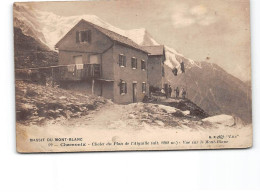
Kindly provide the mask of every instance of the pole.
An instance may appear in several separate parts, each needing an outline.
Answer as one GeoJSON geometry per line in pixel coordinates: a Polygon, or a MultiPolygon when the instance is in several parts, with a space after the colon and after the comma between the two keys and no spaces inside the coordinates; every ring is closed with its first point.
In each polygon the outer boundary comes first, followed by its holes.
{"type": "Polygon", "coordinates": [[[96,80],[92,79],[92,95],[94,95],[94,87],[95,81],[96,80]]]}

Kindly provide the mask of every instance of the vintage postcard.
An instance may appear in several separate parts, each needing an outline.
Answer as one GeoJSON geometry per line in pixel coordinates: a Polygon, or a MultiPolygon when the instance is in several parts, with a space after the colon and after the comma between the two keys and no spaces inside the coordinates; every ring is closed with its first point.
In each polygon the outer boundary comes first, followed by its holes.
{"type": "Polygon", "coordinates": [[[17,151],[22,153],[47,152],[129,151],[152,150],[251,148],[253,135],[252,126],[251,65],[250,44],[250,0],[123,0],[111,1],[99,0],[101,1],[45,2],[26,2],[14,3],[13,8],[14,42],[16,102],[16,125],[17,151]]]}

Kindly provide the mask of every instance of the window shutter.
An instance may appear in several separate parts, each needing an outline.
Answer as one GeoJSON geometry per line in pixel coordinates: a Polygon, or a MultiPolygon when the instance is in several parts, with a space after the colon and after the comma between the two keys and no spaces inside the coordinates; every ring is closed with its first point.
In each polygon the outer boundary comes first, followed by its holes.
{"type": "Polygon", "coordinates": [[[126,56],[122,54],[120,54],[119,57],[119,66],[123,66],[126,67],[126,56]]]}
{"type": "Polygon", "coordinates": [[[91,32],[89,29],[88,34],[88,42],[91,43],[92,39],[91,32]]]}
{"type": "Polygon", "coordinates": [[[79,43],[79,31],[76,31],[76,43],[79,43]]]}
{"type": "Polygon", "coordinates": [[[121,65],[124,66],[125,66],[125,56],[123,54],[121,57],[121,65]]]}
{"type": "Polygon", "coordinates": [[[123,65],[122,64],[122,57],[123,56],[119,55],[119,66],[123,65]]]}
{"type": "Polygon", "coordinates": [[[131,66],[132,68],[136,68],[137,70],[137,59],[133,57],[131,59],[131,66]]]}
{"type": "Polygon", "coordinates": [[[120,87],[119,88],[120,90],[120,94],[122,94],[122,88],[123,86],[121,81],[119,85],[120,87]]]}
{"type": "Polygon", "coordinates": [[[88,39],[88,35],[86,31],[83,31],[82,34],[82,42],[87,42],[88,39]]]}
{"type": "Polygon", "coordinates": [[[125,93],[127,93],[127,83],[125,81],[125,93]]]}
{"type": "Polygon", "coordinates": [[[146,70],[146,63],[143,59],[141,62],[141,68],[142,70],[146,70]]]}

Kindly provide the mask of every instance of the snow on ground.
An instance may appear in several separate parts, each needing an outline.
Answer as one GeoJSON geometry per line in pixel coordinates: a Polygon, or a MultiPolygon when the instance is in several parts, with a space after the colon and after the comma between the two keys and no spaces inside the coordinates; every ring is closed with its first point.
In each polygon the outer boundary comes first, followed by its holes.
{"type": "Polygon", "coordinates": [[[251,142],[252,126],[237,125],[229,126],[222,124],[223,120],[231,117],[222,116],[218,118],[213,118],[213,120],[222,120],[217,124],[210,122],[212,119],[200,121],[196,121],[183,117],[179,117],[170,116],[176,109],[166,107],[162,105],[148,104],[141,103],[125,105],[118,105],[111,103],[106,105],[99,111],[95,111],[86,116],[74,119],[59,121],[52,121],[43,126],[33,125],[28,126],[17,123],[17,143],[18,151],[23,152],[25,151],[34,152],[46,151],[51,152],[56,151],[60,152],[67,151],[101,151],[134,150],[163,150],[176,149],[225,148],[238,147],[242,148],[251,146],[251,142]],[[70,144],[75,142],[62,141],[52,142],[53,146],[49,146],[50,142],[46,141],[42,142],[30,142],[30,139],[35,139],[38,138],[52,139],[59,138],[83,138],[82,142],[87,146],[62,146],[62,144],[70,144]],[[96,145],[99,144],[109,144],[113,145],[96,145]],[[165,144],[164,141],[171,142],[165,144]],[[130,143],[130,145],[125,145],[125,143],[130,143]],[[214,140],[210,139],[216,137],[214,140]]]}
{"type": "Polygon", "coordinates": [[[168,106],[162,105],[158,105],[159,108],[164,110],[168,113],[174,113],[178,110],[176,108],[168,106]]]}
{"type": "Polygon", "coordinates": [[[222,124],[226,126],[230,126],[234,125],[235,122],[233,121],[235,121],[233,117],[229,115],[222,114],[222,115],[213,116],[208,118],[203,119],[202,121],[206,122],[205,121],[212,123],[222,124]]]}

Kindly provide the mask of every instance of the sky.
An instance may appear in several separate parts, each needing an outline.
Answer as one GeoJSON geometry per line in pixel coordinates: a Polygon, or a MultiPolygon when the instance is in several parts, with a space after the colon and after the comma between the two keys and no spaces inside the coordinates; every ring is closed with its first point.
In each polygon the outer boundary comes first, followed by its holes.
{"type": "Polygon", "coordinates": [[[34,6],[43,11],[49,11],[62,16],[82,15],[84,14],[95,15],[118,28],[125,29],[146,28],[147,30],[158,43],[172,47],[184,56],[197,61],[206,61],[216,63],[228,72],[233,75],[244,81],[251,80],[250,31],[250,11],[249,0],[101,0],[97,1],[85,2],[37,2],[34,6]]]}

